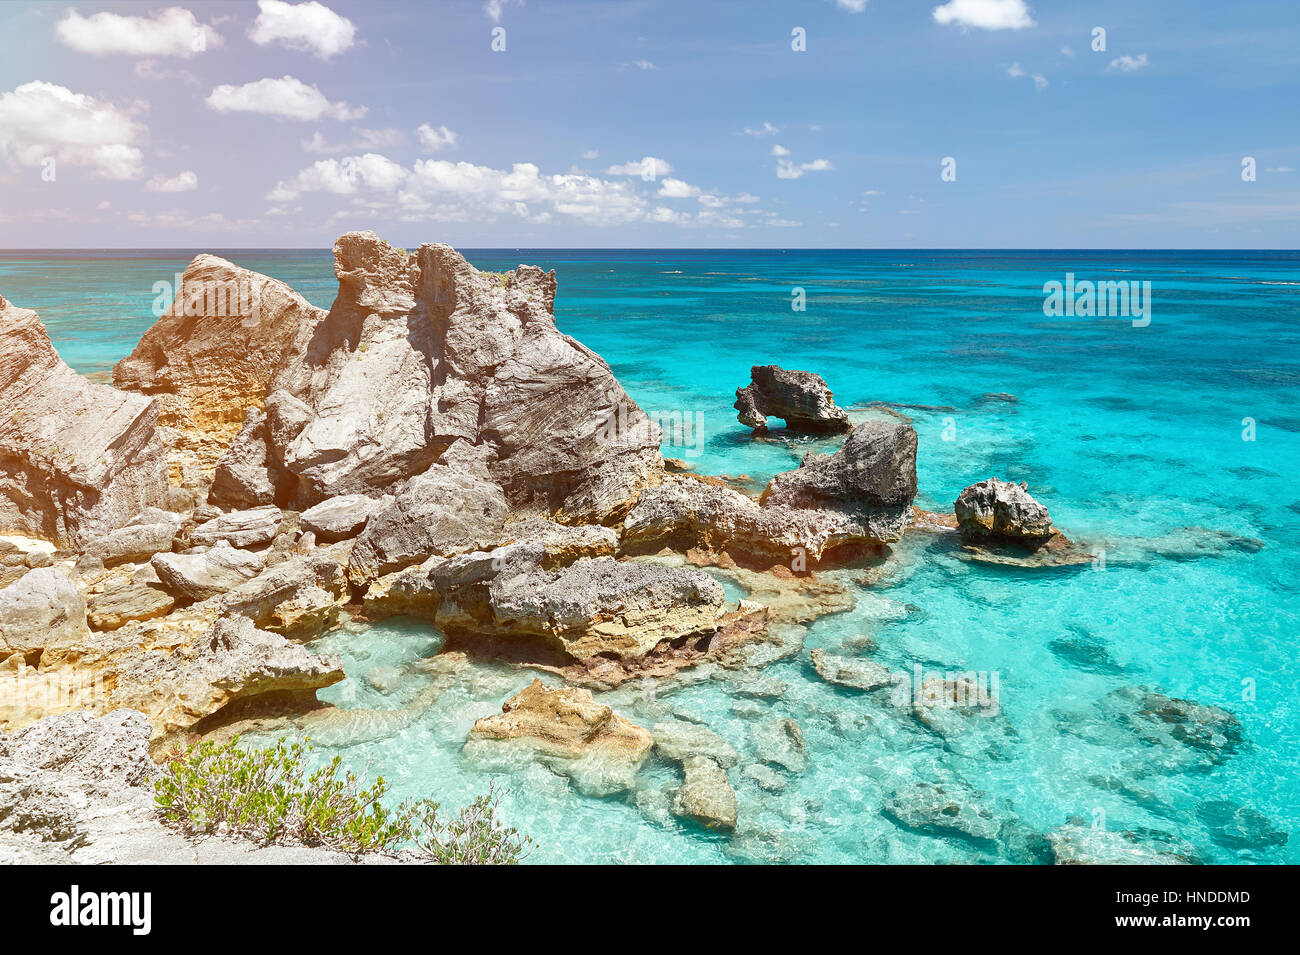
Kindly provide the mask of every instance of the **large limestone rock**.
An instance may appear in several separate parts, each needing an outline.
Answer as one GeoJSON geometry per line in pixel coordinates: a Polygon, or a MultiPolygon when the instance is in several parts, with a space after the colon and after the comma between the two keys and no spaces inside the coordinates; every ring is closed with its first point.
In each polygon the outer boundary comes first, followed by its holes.
{"type": "Polygon", "coordinates": [[[229,590],[219,599],[222,613],[241,615],[250,619],[260,628],[301,640],[317,636],[337,622],[340,609],[351,595],[346,575],[346,545],[340,545],[345,549],[321,548],[279,564],[262,574],[229,590]]]}
{"type": "Polygon", "coordinates": [[[283,513],[275,506],[264,506],[223,514],[201,524],[191,532],[190,539],[195,545],[208,546],[223,542],[238,548],[255,547],[272,542],[281,523],[283,513]]]}
{"type": "Polygon", "coordinates": [[[526,745],[551,768],[571,777],[580,790],[591,795],[604,795],[633,788],[637,772],[648,755],[654,740],[649,732],[593,699],[590,690],[565,687],[554,688],[537,679],[505,702],[501,713],[477,720],[469,734],[468,747],[514,742],[526,745]]]}
{"type": "Polygon", "coordinates": [[[716,761],[704,756],[691,756],[683,762],[684,781],[677,793],[672,807],[675,814],[699,823],[707,828],[728,831],[735,829],[738,818],[736,798],[725,770],[716,761]]]}
{"type": "Polygon", "coordinates": [[[17,581],[0,590],[0,661],[12,654],[39,655],[39,651],[51,642],[86,639],[89,635],[86,618],[86,604],[80,592],[62,570],[50,567],[31,570],[17,581]]]}
{"type": "Polygon", "coordinates": [[[1056,533],[1047,509],[1030,495],[1024,483],[1017,484],[993,478],[964,488],[954,505],[962,539],[973,542],[1012,542],[1035,546],[1045,543],[1056,533]]]}
{"type": "Polygon", "coordinates": [[[259,555],[234,548],[223,540],[209,549],[200,553],[171,553],[155,555],[150,562],[165,589],[178,597],[190,602],[201,601],[225,592],[257,576],[263,569],[264,559],[259,555]]]}
{"type": "Polygon", "coordinates": [[[35,311],[15,307],[0,297],[0,463],[0,531],[39,537],[65,546],[81,545],[122,525],[145,506],[163,503],[167,485],[163,446],[156,427],[158,411],[154,401],[85,380],[60,359],[35,311]]]}
{"type": "Polygon", "coordinates": [[[848,431],[851,427],[846,412],[835,405],[832,393],[820,376],[810,372],[783,369],[776,365],[752,366],[750,385],[737,389],[735,406],[740,422],[758,431],[766,431],[768,416],[784,419],[788,429],[814,433],[834,433],[848,431]]]}
{"type": "Polygon", "coordinates": [[[370,516],[385,503],[365,495],[353,494],[329,498],[303,512],[300,516],[300,525],[303,530],[313,533],[318,541],[325,543],[334,542],[355,536],[363,529],[370,516]]]}
{"type": "Polygon", "coordinates": [[[148,561],[154,554],[170,551],[175,537],[183,521],[182,515],[149,506],[134,516],[123,526],[90,541],[82,549],[86,556],[100,560],[108,567],[117,563],[148,561]]]}
{"type": "Polygon", "coordinates": [[[274,486],[273,498],[303,509],[337,495],[382,493],[428,471],[455,442],[483,447],[492,478],[513,508],[529,507],[574,523],[616,519],[629,507],[638,489],[662,469],[657,429],[629,398],[600,357],[557,330],[554,320],[555,275],[526,265],[503,275],[479,272],[448,245],[425,245],[412,254],[393,248],[368,231],[342,235],[334,247],[339,293],[328,314],[312,308],[286,287],[211,256],[198,256],[187,271],[181,297],[187,304],[209,286],[250,286],[256,307],[223,317],[200,308],[160,320],[115,372],[118,385],[160,395],[167,423],[193,435],[225,428],[216,499],[233,503],[266,498],[269,480],[274,486]],[[245,413],[265,404],[265,423],[245,413]]]}

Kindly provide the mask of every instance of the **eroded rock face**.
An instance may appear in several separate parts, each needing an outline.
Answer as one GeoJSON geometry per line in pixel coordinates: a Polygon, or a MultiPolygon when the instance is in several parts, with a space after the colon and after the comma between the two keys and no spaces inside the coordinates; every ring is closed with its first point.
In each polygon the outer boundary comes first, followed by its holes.
{"type": "Polygon", "coordinates": [[[594,700],[589,690],[564,687],[551,687],[536,680],[502,704],[502,713],[477,720],[469,735],[469,744],[500,743],[515,741],[529,747],[552,768],[571,777],[581,790],[591,795],[603,795],[633,788],[636,773],[648,755],[653,742],[652,734],[594,700]]]}
{"type": "Polygon", "coordinates": [[[157,553],[170,551],[175,537],[181,526],[183,518],[178,514],[149,506],[133,517],[123,526],[92,540],[85,545],[83,551],[84,555],[102,561],[107,567],[117,563],[146,561],[157,553]]]}
{"type": "Polygon", "coordinates": [[[0,590],[0,659],[15,653],[26,655],[37,653],[48,644],[57,641],[86,639],[89,635],[86,620],[86,604],[80,592],[62,570],[50,567],[31,570],[17,581],[0,590]]]}
{"type": "Polygon", "coordinates": [[[164,503],[167,483],[163,445],[156,427],[158,411],[154,401],[85,380],[60,359],[35,311],[15,307],[0,297],[0,394],[4,409],[0,416],[0,532],[16,532],[71,546],[82,545],[121,526],[144,507],[164,503]]]}
{"type": "Polygon", "coordinates": [[[970,541],[1014,542],[1034,546],[1043,544],[1055,534],[1048,511],[1029,494],[1024,483],[1016,484],[992,478],[965,488],[953,505],[963,539],[970,541]]]}
{"type": "Polygon", "coordinates": [[[769,416],[783,419],[789,429],[813,433],[834,433],[848,431],[851,427],[846,412],[835,405],[832,393],[820,376],[810,372],[783,369],[775,365],[752,367],[750,385],[737,389],[735,406],[740,423],[760,431],[766,431],[766,420],[769,416]]]}
{"type": "Polygon", "coordinates": [[[223,514],[201,524],[190,533],[191,543],[200,546],[209,546],[224,542],[235,548],[249,548],[271,543],[282,521],[282,512],[274,506],[264,506],[223,514]]]}

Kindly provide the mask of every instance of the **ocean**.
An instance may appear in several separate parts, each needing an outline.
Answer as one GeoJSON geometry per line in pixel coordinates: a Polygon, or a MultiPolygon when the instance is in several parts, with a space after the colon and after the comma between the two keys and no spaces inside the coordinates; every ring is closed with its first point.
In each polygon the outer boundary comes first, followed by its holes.
{"type": "MultiPolygon", "coordinates": [[[[740,824],[732,836],[681,823],[665,809],[677,770],[653,761],[642,770],[637,793],[593,799],[533,761],[485,766],[461,750],[470,727],[534,675],[481,662],[450,674],[433,660],[441,635],[412,620],[343,628],[316,641],[320,650],[344,654],[349,679],[321,693],[342,711],[308,729],[321,756],[339,753],[356,772],[386,777],[396,796],[430,795],[450,808],[495,784],[507,820],[534,839],[531,862],[1032,862],[1042,835],[1074,819],[1214,862],[1300,863],[1300,486],[1300,252],[463,250],[476,267],[501,271],[524,262],[558,270],[557,325],[602,355],[641,407],[670,424],[663,451],[707,474],[745,475],[757,486],[822,446],[776,433],[760,442],[736,421],[734,394],[756,363],[816,371],[854,415],[905,414],[919,433],[919,506],[948,510],[962,487],[991,476],[1025,482],[1062,530],[1097,554],[1090,566],[1032,571],[970,563],[936,537],[914,534],[897,547],[898,570],[870,588],[855,582],[856,609],[811,623],[803,652],[748,675],[705,668],[665,687],[630,685],[600,696],[642,726],[672,717],[706,724],[739,752],[732,773],[740,824]],[[855,656],[871,638],[874,658],[898,672],[976,672],[996,679],[1000,715],[968,741],[939,737],[872,697],[826,684],[812,670],[811,648],[855,656]],[[1185,758],[1205,751],[1140,737],[1113,704],[1115,691],[1138,688],[1226,708],[1242,722],[1246,744],[1221,761],[1185,758]],[[895,791],[922,780],[954,781],[977,791],[1000,828],[985,837],[912,827],[889,809],[895,791]],[[1046,315],[1044,283],[1150,282],[1150,315],[1046,315]],[[798,722],[808,757],[803,772],[755,773],[761,725],[780,717],[798,722]]],[[[0,252],[0,296],[39,312],[63,358],[82,373],[107,373],[152,323],[154,301],[190,260],[190,250],[0,252]]],[[[329,306],[336,288],[328,251],[209,251],[288,282],[316,305],[329,306]]]]}

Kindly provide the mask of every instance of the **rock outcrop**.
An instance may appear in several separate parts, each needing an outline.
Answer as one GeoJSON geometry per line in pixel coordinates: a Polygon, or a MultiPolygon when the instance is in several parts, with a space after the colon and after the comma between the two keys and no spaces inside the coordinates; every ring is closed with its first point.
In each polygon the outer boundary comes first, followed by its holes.
{"type": "Polygon", "coordinates": [[[31,570],[17,581],[0,590],[0,661],[12,654],[39,657],[39,651],[51,641],[77,641],[89,638],[86,620],[86,604],[80,592],[62,570],[50,567],[31,570]]]}
{"type": "Polygon", "coordinates": [[[21,533],[69,546],[82,545],[121,526],[145,506],[163,504],[167,486],[163,444],[156,427],[158,411],[153,400],[89,382],[61,361],[35,311],[15,307],[0,297],[0,393],[5,407],[0,415],[0,532],[21,533]]]}
{"type": "Polygon", "coordinates": [[[202,553],[168,553],[155,555],[150,563],[165,590],[187,602],[202,601],[232,589],[258,575],[264,567],[264,559],[259,555],[235,548],[223,540],[202,553]]]}
{"type": "Polygon", "coordinates": [[[1026,483],[1017,484],[993,478],[964,488],[954,505],[961,536],[968,542],[996,542],[1019,543],[1031,547],[1036,547],[1046,543],[1056,532],[1051,522],[1048,510],[1028,493],[1026,483]]]}
{"type": "Polygon", "coordinates": [[[752,366],[750,385],[737,389],[735,407],[739,413],[738,418],[741,423],[758,431],[767,430],[766,418],[770,416],[783,419],[788,429],[812,433],[835,433],[847,431],[851,428],[846,412],[835,405],[832,393],[820,376],[810,372],[783,369],[776,365],[752,366]]]}
{"type": "Polygon", "coordinates": [[[114,372],[118,386],[161,396],[165,423],[209,440],[213,429],[226,429],[214,499],[236,505],[275,499],[303,509],[338,495],[382,493],[426,472],[456,443],[481,447],[492,479],[512,508],[532,508],[574,523],[616,520],[630,505],[637,491],[662,470],[657,429],[629,398],[600,357],[557,330],[553,316],[555,275],[526,265],[503,275],[479,272],[450,246],[426,244],[412,254],[391,247],[371,232],[342,235],[334,247],[339,293],[328,313],[314,309],[287,287],[211,256],[198,256],[187,270],[181,292],[185,316],[164,316],[114,372]],[[249,306],[223,316],[195,305],[206,290],[247,286],[249,306]],[[248,411],[265,406],[265,419],[248,411]]]}
{"type": "Polygon", "coordinates": [[[527,746],[551,768],[571,777],[580,790],[591,795],[604,795],[633,788],[635,777],[653,745],[652,734],[593,699],[590,690],[547,686],[537,679],[502,704],[502,713],[477,720],[469,734],[467,748],[514,742],[527,746]]]}

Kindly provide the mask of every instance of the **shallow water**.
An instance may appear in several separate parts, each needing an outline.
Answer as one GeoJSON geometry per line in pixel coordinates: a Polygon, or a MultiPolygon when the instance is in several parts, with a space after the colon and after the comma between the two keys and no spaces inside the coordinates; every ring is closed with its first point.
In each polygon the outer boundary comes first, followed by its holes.
{"type": "MultiPolygon", "coordinates": [[[[660,688],[626,687],[608,696],[610,704],[647,727],[670,713],[702,721],[742,752],[730,776],[739,797],[741,828],[731,839],[664,818],[656,793],[677,783],[673,766],[648,764],[639,781],[645,813],[631,797],[588,798],[535,762],[506,767],[477,765],[461,751],[468,728],[533,676],[493,664],[439,669],[436,632],[408,620],[327,635],[319,648],[344,654],[350,679],[321,695],[349,711],[309,728],[322,753],[340,752],[354,769],[386,775],[399,795],[428,794],[455,806],[498,779],[508,820],[535,838],[534,861],[1029,861],[1008,838],[993,846],[906,830],[880,812],[891,789],[909,780],[958,776],[988,794],[1009,833],[1043,833],[1076,816],[1117,829],[1171,833],[1209,862],[1300,862],[1300,706],[1297,702],[1300,563],[1300,284],[1300,253],[497,251],[467,252],[478,267],[501,270],[525,261],[559,270],[559,326],[603,355],[642,408],[703,423],[702,432],[669,434],[663,450],[707,473],[746,474],[758,482],[797,464],[808,445],[780,438],[756,442],[736,423],[732,400],[754,362],[817,370],[856,415],[872,402],[898,402],[919,433],[920,504],[944,509],[965,485],[992,475],[1025,481],[1065,531],[1105,556],[1104,569],[1032,572],[971,565],[936,537],[909,537],[886,586],[862,590],[857,610],[812,623],[802,652],[753,674],[700,671],[660,688]],[[899,671],[975,671],[997,675],[1000,715],[947,743],[896,708],[820,681],[810,665],[809,648],[838,651],[865,634],[878,644],[874,658],[899,671]],[[1114,689],[1141,685],[1232,710],[1243,724],[1248,746],[1209,771],[1178,771],[1175,750],[1138,741],[1102,716],[1095,704],[1114,689]],[[1136,329],[1128,318],[1046,318],[1041,285],[1069,272],[1082,278],[1152,281],[1154,305],[1150,326],[1136,329]],[[788,715],[802,727],[811,761],[778,792],[761,791],[745,773],[755,725],[788,715]],[[1291,837],[1286,844],[1245,848],[1211,829],[1211,800],[1251,807],[1291,837]],[[742,685],[758,676],[786,684],[780,698],[755,697],[742,685]],[[807,292],[806,312],[789,307],[796,286],[807,292]],[[1242,440],[1247,418],[1254,420],[1255,441],[1242,440]]],[[[153,283],[185,267],[188,253],[0,253],[0,295],[39,310],[64,358],[81,371],[107,371],[152,322],[153,283]]],[[[238,252],[231,259],[290,282],[316,304],[328,306],[335,291],[327,253],[238,252]]]]}

